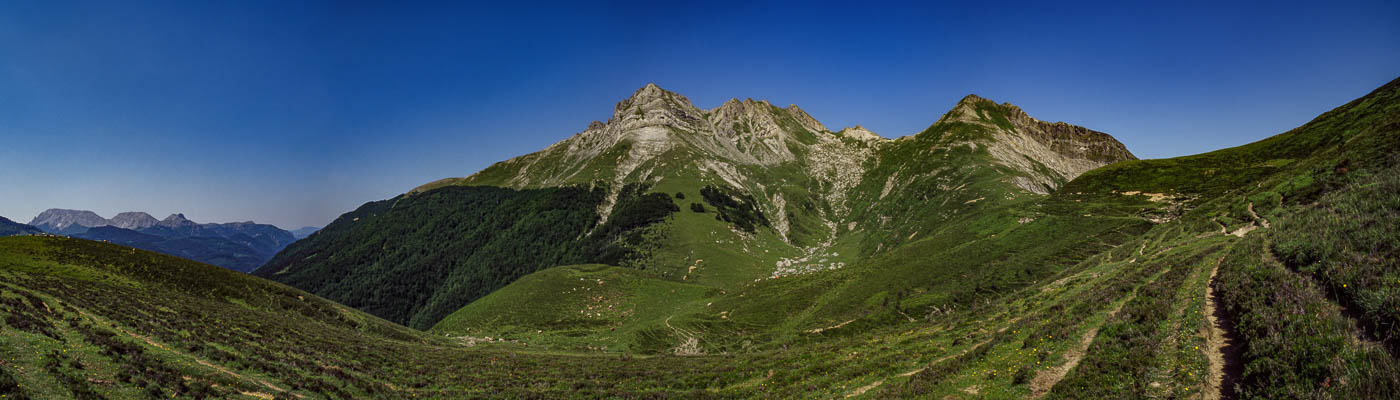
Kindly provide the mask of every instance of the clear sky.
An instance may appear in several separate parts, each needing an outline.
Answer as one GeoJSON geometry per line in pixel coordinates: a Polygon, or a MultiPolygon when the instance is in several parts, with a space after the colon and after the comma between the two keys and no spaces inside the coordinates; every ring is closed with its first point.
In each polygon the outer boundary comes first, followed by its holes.
{"type": "Polygon", "coordinates": [[[595,4],[403,5],[269,1],[65,2],[0,2],[0,215],[25,222],[47,207],[89,209],[108,217],[125,210],[147,211],[159,217],[178,211],[201,223],[252,220],[284,226],[321,225],[367,201],[389,198],[430,180],[470,174],[496,161],[541,149],[611,115],[613,105],[649,81],[686,96],[703,109],[717,106],[730,97],[767,99],[778,105],[797,104],[832,129],[859,124],[889,138],[921,131],[968,92],[1019,105],[1038,119],[1075,123],[1112,134],[1142,158],[1172,157],[1243,144],[1288,130],[1400,76],[1400,1],[1236,3],[1208,2],[960,2],[911,6],[857,2],[811,3],[627,2],[595,4]]]}

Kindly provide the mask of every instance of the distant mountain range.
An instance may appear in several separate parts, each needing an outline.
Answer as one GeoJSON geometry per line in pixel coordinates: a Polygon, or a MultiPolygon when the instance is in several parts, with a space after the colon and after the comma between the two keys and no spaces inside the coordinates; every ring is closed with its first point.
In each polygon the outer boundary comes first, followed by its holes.
{"type": "Polygon", "coordinates": [[[48,209],[34,218],[29,225],[44,232],[72,236],[85,239],[104,241],[168,254],[244,272],[255,269],[285,247],[299,238],[292,233],[272,225],[247,222],[201,224],[189,220],[182,214],[173,214],[160,221],[145,212],[123,212],[108,220],[91,211],[82,210],[48,209]]]}

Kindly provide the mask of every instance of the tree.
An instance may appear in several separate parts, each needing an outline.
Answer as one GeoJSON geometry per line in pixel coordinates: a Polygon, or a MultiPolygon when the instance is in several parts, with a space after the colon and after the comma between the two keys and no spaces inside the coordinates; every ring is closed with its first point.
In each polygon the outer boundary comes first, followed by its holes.
{"type": "Polygon", "coordinates": [[[705,210],[704,206],[700,203],[693,203],[689,206],[693,212],[699,213],[703,213],[706,211],[705,210]]]}

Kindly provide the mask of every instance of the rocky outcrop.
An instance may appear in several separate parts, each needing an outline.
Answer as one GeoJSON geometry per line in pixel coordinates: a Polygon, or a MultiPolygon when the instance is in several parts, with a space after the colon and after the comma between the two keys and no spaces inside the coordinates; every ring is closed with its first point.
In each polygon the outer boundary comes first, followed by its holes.
{"type": "MultiPolygon", "coordinates": [[[[1138,159],[1124,145],[1108,134],[1061,122],[1044,122],[1031,117],[1020,108],[1006,103],[1010,114],[1008,118],[1015,127],[1028,136],[1046,145],[1057,153],[1067,157],[1105,163],[1138,159]]],[[[1078,171],[1075,176],[1085,171],[1078,171]]]]}
{"type": "Polygon", "coordinates": [[[864,142],[877,142],[886,139],[865,128],[860,125],[855,125],[857,126],[845,128],[836,133],[843,137],[864,142]]]}

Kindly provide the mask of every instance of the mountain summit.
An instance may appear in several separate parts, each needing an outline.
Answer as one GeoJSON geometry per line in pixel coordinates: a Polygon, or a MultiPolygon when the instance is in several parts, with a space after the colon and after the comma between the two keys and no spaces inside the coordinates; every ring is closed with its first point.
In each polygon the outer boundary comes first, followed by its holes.
{"type": "Polygon", "coordinates": [[[136,230],[147,228],[157,225],[160,221],[156,219],[149,214],[144,212],[122,212],[110,219],[112,225],[120,228],[136,230]]]}
{"type": "MultiPolygon", "coordinates": [[[[613,116],[606,122],[594,121],[582,132],[535,153],[500,162],[470,177],[445,179],[415,188],[414,193],[448,185],[496,185],[522,188],[594,183],[600,181],[620,184],[679,174],[696,174],[740,186],[752,178],[734,169],[741,166],[772,166],[784,163],[812,164],[816,153],[855,155],[890,147],[889,141],[858,126],[834,133],[795,104],[781,109],[764,100],[731,99],[711,110],[698,109],[685,97],[649,83],[616,105],[613,116]]],[[[987,134],[967,138],[972,147],[986,146],[989,154],[1024,175],[1015,183],[1028,191],[1042,194],[1092,168],[1117,161],[1136,159],[1127,149],[1110,135],[1062,122],[1046,123],[1031,117],[1015,105],[994,102],[975,95],[967,95],[933,125],[972,124],[985,128],[987,134]]],[[[861,167],[862,160],[840,160],[842,165],[861,167]]],[[[810,169],[823,170],[823,166],[809,165],[810,169]]]]}
{"type": "Polygon", "coordinates": [[[83,231],[87,228],[110,225],[108,221],[92,211],[63,209],[52,208],[44,211],[31,220],[29,225],[39,228],[51,233],[69,233],[83,231]]]}

